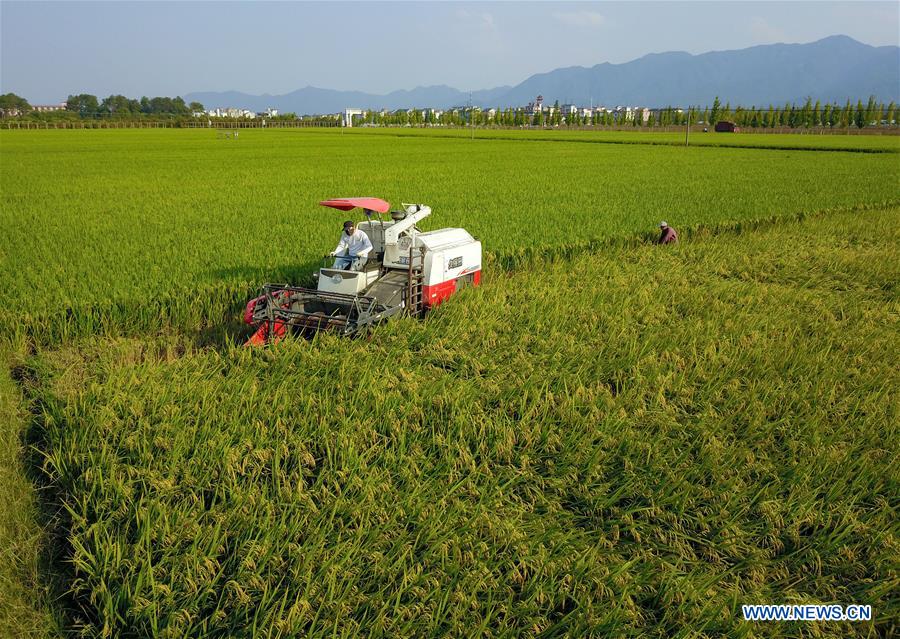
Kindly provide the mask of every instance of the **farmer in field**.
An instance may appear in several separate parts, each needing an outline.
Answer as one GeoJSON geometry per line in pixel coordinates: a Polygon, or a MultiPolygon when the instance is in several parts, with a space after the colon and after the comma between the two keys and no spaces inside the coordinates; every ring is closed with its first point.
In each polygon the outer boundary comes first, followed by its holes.
{"type": "Polygon", "coordinates": [[[347,220],[343,225],[343,231],[336,249],[329,254],[336,257],[333,268],[344,270],[350,269],[357,271],[361,269],[373,247],[369,238],[362,230],[356,229],[354,222],[347,220]]]}
{"type": "Polygon", "coordinates": [[[678,237],[677,232],[664,221],[662,221],[659,226],[661,230],[661,234],[656,244],[663,244],[678,243],[678,237]]]}

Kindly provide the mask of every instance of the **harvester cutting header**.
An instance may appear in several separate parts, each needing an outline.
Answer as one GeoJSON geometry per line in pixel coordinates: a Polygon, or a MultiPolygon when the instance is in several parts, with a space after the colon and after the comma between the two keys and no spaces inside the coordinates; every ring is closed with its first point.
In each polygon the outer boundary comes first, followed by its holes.
{"type": "Polygon", "coordinates": [[[331,266],[322,268],[313,276],[318,280],[315,290],[280,284],[265,284],[261,295],[247,303],[244,321],[258,327],[248,343],[256,345],[281,338],[289,331],[310,335],[325,329],[349,336],[388,318],[403,314],[418,317],[460,289],[480,282],[482,245],[463,229],[449,228],[425,232],[418,230],[417,223],[432,213],[430,207],[420,204],[402,204],[403,209],[390,211],[390,203],[377,198],[360,197],[325,200],[320,205],[346,211],[362,208],[367,219],[357,225],[346,223],[331,266]]]}

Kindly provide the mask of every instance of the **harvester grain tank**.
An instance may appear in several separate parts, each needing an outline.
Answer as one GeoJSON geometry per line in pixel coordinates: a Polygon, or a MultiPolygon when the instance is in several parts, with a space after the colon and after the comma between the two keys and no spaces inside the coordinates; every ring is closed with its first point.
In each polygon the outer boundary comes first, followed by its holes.
{"type": "Polygon", "coordinates": [[[244,320],[257,328],[248,343],[256,345],[281,338],[289,331],[310,335],[320,331],[331,331],[345,335],[352,335],[389,318],[404,315],[419,317],[460,289],[480,282],[483,246],[464,229],[448,228],[423,233],[416,224],[432,213],[431,208],[422,204],[403,204],[401,209],[391,211],[389,203],[376,197],[329,199],[319,203],[324,206],[345,211],[362,208],[367,220],[358,224],[374,246],[368,257],[354,271],[325,266],[316,273],[317,288],[310,289],[280,284],[264,284],[262,294],[247,303],[244,320]]]}

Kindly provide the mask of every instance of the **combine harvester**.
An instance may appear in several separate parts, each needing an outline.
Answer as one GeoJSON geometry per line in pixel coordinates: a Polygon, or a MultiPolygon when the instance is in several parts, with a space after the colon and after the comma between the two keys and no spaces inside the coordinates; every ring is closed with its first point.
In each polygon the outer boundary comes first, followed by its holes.
{"type": "Polygon", "coordinates": [[[258,328],[246,344],[259,345],[280,339],[289,331],[307,336],[326,330],[345,335],[354,335],[386,319],[401,315],[419,317],[460,289],[480,282],[482,247],[465,229],[451,228],[422,232],[415,225],[431,213],[431,207],[419,204],[404,204],[402,210],[390,211],[389,203],[379,198],[341,198],[322,201],[321,205],[345,211],[362,208],[368,220],[357,225],[367,236],[374,247],[358,271],[323,267],[314,276],[318,282],[316,290],[277,284],[265,284],[260,296],[247,303],[244,321],[258,328]]]}

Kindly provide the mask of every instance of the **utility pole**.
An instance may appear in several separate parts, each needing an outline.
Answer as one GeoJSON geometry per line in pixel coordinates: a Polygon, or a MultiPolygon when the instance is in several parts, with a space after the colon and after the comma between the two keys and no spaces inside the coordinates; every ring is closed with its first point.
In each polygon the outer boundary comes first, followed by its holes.
{"type": "Polygon", "coordinates": [[[472,134],[471,139],[474,140],[475,132],[474,114],[472,104],[472,94],[470,90],[469,97],[469,121],[472,128],[472,134]]]}
{"type": "Polygon", "coordinates": [[[690,104],[687,113],[686,125],[685,136],[685,146],[689,146],[689,134],[691,115],[691,107],[690,104]]]}

